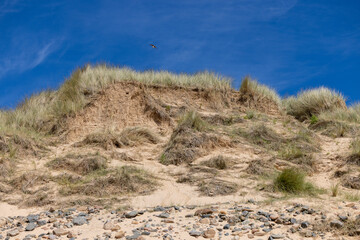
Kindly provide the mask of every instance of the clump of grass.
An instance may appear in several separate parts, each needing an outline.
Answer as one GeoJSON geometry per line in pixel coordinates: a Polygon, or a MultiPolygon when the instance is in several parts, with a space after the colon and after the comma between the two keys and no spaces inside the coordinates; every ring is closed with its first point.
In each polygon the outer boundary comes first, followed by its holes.
{"type": "Polygon", "coordinates": [[[254,111],[246,111],[246,115],[245,115],[244,119],[249,119],[249,120],[254,118],[255,116],[255,115],[254,111]]]}
{"type": "Polygon", "coordinates": [[[81,155],[69,154],[63,157],[56,158],[47,163],[47,167],[57,170],[67,170],[80,174],[85,175],[95,171],[102,170],[107,168],[107,159],[99,154],[91,154],[81,155]]]}
{"type": "Polygon", "coordinates": [[[297,169],[291,168],[287,169],[285,169],[281,172],[277,176],[274,181],[274,185],[277,190],[282,191],[287,193],[296,194],[304,193],[307,194],[313,194],[316,192],[316,188],[310,183],[309,182],[305,182],[305,174],[301,171],[297,169]]]}
{"type": "Polygon", "coordinates": [[[295,97],[284,99],[283,103],[288,114],[289,114],[302,121],[311,118],[311,116],[320,114],[321,112],[328,111],[332,111],[338,109],[346,109],[346,105],[344,97],[339,93],[324,87],[320,87],[320,88],[304,91],[300,93],[295,97]]]}
{"type": "Polygon", "coordinates": [[[357,127],[350,124],[346,122],[344,122],[333,120],[318,120],[320,121],[315,124],[311,125],[310,128],[313,129],[320,131],[322,135],[324,135],[335,138],[339,137],[343,137],[347,135],[353,136],[357,134],[358,130],[359,131],[357,127]]]}
{"type": "Polygon", "coordinates": [[[232,165],[232,162],[228,159],[221,155],[219,155],[217,156],[212,158],[201,163],[201,164],[211,168],[213,168],[221,170],[226,169],[231,165],[232,165]]]}
{"type": "Polygon", "coordinates": [[[120,148],[126,146],[135,146],[146,142],[154,144],[160,141],[157,135],[147,128],[139,127],[130,127],[125,129],[119,133],[112,129],[106,129],[105,131],[101,131],[90,134],[86,136],[84,140],[76,144],[76,146],[90,145],[94,145],[99,146],[105,149],[110,149],[114,147],[120,148]]]}
{"type": "Polygon", "coordinates": [[[269,87],[259,83],[255,80],[251,79],[250,75],[243,78],[240,88],[240,94],[245,95],[251,95],[258,98],[266,98],[274,102],[277,106],[281,106],[281,100],[280,96],[276,93],[276,91],[270,88],[269,87]]]}
{"type": "Polygon", "coordinates": [[[317,116],[316,115],[312,115],[310,119],[310,124],[316,124],[319,120],[317,116]]]}
{"type": "Polygon", "coordinates": [[[204,121],[196,111],[190,111],[184,115],[179,121],[179,129],[187,128],[194,129],[200,132],[204,131],[209,128],[209,126],[206,121],[204,121]]]}
{"type": "Polygon", "coordinates": [[[337,108],[331,111],[324,111],[320,113],[319,118],[320,120],[329,121],[340,121],[360,124],[360,104],[355,104],[346,109],[344,108],[337,108]]]}
{"type": "Polygon", "coordinates": [[[339,191],[339,185],[340,187],[339,183],[332,185],[331,188],[331,195],[332,197],[336,197],[338,195],[339,191]]]}

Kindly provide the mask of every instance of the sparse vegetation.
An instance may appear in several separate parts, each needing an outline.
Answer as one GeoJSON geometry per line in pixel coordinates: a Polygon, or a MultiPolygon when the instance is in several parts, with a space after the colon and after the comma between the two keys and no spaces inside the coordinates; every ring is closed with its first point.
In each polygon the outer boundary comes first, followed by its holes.
{"type": "Polygon", "coordinates": [[[354,138],[356,139],[353,139],[350,146],[352,151],[351,150],[351,155],[348,157],[347,162],[353,164],[360,166],[360,139],[358,138],[354,138]]]}
{"type": "Polygon", "coordinates": [[[316,115],[312,115],[310,119],[310,124],[316,124],[319,120],[317,116],[316,115]]]}
{"type": "Polygon", "coordinates": [[[221,196],[229,195],[237,192],[238,188],[237,184],[230,182],[224,181],[219,179],[211,178],[213,179],[203,180],[198,184],[198,188],[202,195],[209,196],[216,196],[220,195],[221,196]]]}
{"type": "Polygon", "coordinates": [[[360,195],[358,193],[354,193],[346,192],[344,195],[345,200],[353,202],[356,202],[360,200],[360,195]]]}
{"type": "Polygon", "coordinates": [[[346,109],[345,99],[341,94],[337,92],[324,87],[320,87],[322,88],[313,89],[301,92],[295,97],[290,97],[283,100],[283,104],[288,114],[291,115],[300,120],[303,121],[310,118],[314,115],[317,115],[325,111],[333,111],[337,109],[346,109]]]}
{"type": "Polygon", "coordinates": [[[131,166],[124,166],[119,168],[111,170],[102,170],[96,171],[80,179],[59,178],[58,183],[64,186],[60,192],[64,195],[80,194],[101,197],[109,196],[117,194],[149,193],[154,190],[157,184],[154,177],[144,170],[131,166]]]}
{"type": "Polygon", "coordinates": [[[228,145],[220,137],[214,134],[206,132],[207,129],[209,129],[208,125],[196,112],[192,111],[185,114],[181,119],[177,127],[174,131],[169,141],[159,159],[160,163],[167,165],[171,164],[178,165],[184,162],[191,163],[195,158],[200,156],[206,152],[206,150],[220,146],[224,146],[228,145]]]}

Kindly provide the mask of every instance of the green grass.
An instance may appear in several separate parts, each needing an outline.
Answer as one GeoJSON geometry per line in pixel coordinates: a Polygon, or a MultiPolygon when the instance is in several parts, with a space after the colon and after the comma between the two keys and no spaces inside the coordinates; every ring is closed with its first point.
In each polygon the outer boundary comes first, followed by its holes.
{"type": "Polygon", "coordinates": [[[360,200],[360,195],[357,193],[350,193],[346,192],[344,195],[345,200],[353,202],[356,202],[360,200]]]}
{"type": "Polygon", "coordinates": [[[310,119],[310,124],[316,124],[319,120],[319,119],[316,115],[312,115],[310,119]]]}
{"type": "Polygon", "coordinates": [[[200,115],[195,111],[190,111],[184,115],[180,119],[178,124],[178,128],[187,128],[194,129],[200,132],[207,130],[210,127],[208,123],[202,119],[200,115]]]}
{"type": "Polygon", "coordinates": [[[278,175],[275,179],[274,182],[275,189],[276,189],[280,191],[292,194],[302,194],[300,193],[311,195],[315,194],[318,190],[310,183],[305,181],[306,174],[301,171],[297,169],[291,168],[287,169],[285,169],[281,172],[278,175]]]}
{"type": "Polygon", "coordinates": [[[311,118],[311,116],[320,114],[325,111],[333,111],[337,109],[346,109],[345,99],[341,94],[333,90],[323,87],[314,89],[308,90],[301,92],[295,97],[290,97],[283,100],[283,104],[285,108],[287,113],[302,121],[311,118]]]}
{"type": "Polygon", "coordinates": [[[338,183],[331,186],[331,195],[332,197],[336,197],[339,193],[339,188],[340,184],[338,183]]]}

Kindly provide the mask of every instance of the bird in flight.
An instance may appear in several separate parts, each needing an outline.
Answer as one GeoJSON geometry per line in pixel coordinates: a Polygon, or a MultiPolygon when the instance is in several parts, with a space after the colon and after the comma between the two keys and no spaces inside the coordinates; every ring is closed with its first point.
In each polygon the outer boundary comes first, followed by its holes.
{"type": "Polygon", "coordinates": [[[152,48],[157,49],[157,47],[153,44],[149,44],[152,48]]]}

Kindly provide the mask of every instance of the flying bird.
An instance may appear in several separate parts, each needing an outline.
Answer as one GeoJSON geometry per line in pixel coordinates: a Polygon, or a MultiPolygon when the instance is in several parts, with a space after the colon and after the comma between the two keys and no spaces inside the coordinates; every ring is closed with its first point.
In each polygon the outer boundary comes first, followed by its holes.
{"type": "Polygon", "coordinates": [[[157,49],[157,47],[153,44],[149,44],[152,48],[157,49]]]}

